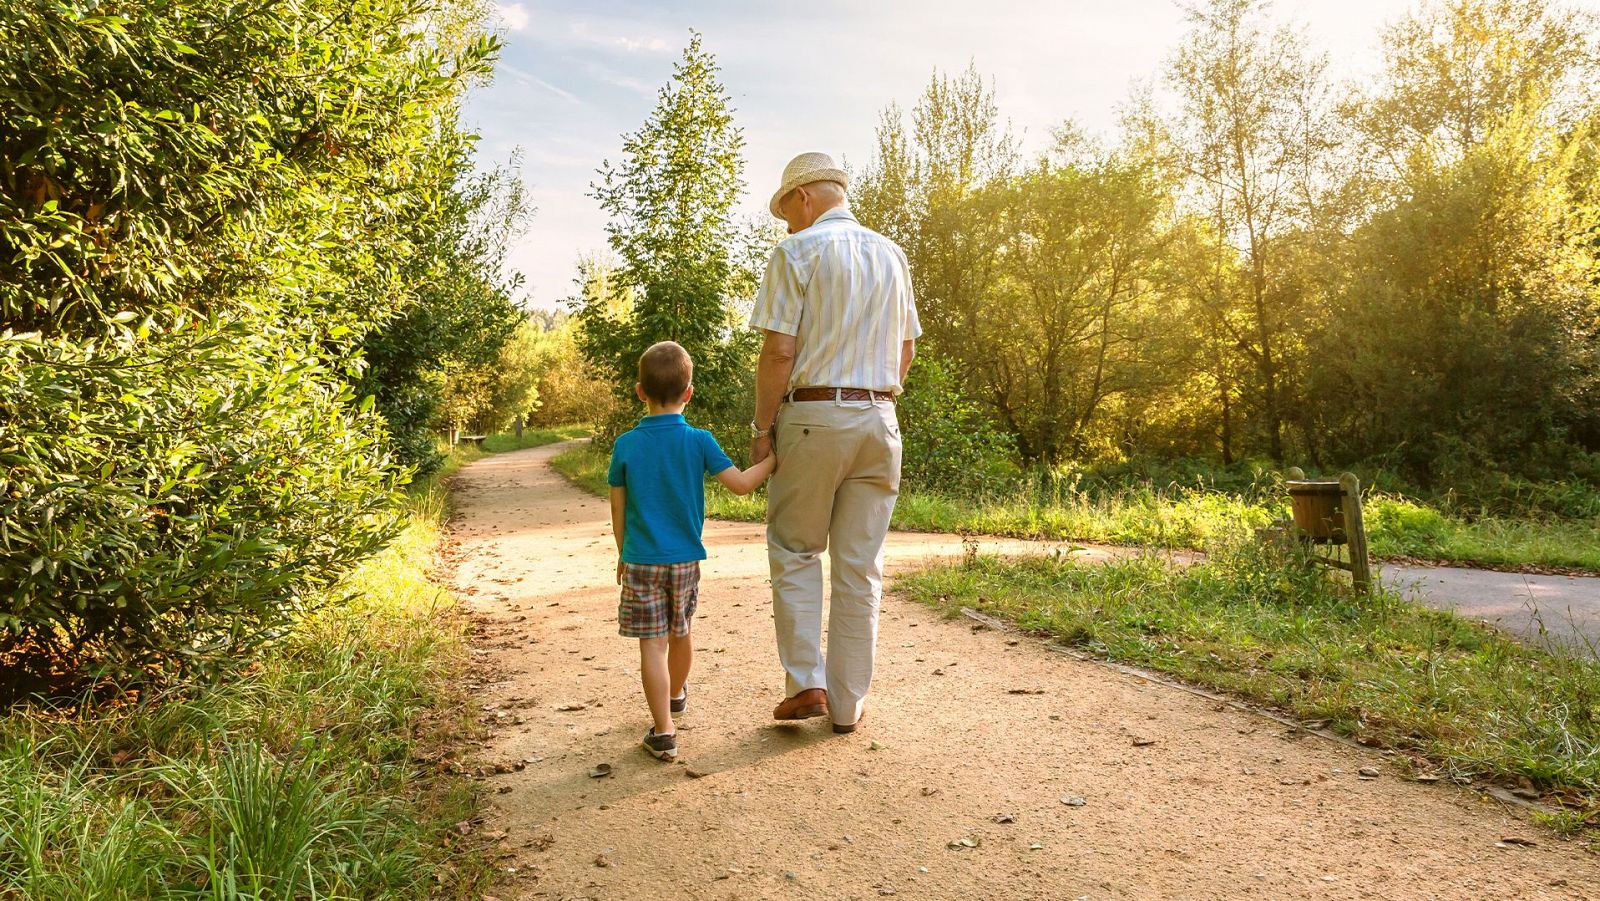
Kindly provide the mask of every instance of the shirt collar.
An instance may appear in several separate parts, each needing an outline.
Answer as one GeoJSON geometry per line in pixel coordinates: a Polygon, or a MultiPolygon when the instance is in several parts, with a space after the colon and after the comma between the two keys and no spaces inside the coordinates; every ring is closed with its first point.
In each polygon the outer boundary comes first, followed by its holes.
{"type": "Polygon", "coordinates": [[[663,413],[665,414],[647,415],[640,420],[639,428],[666,427],[683,424],[685,420],[682,413],[663,413]]]}
{"type": "Polygon", "coordinates": [[[856,222],[857,220],[851,210],[846,206],[838,206],[830,209],[821,214],[813,223],[813,225],[819,224],[823,222],[837,219],[841,219],[856,222]]]}

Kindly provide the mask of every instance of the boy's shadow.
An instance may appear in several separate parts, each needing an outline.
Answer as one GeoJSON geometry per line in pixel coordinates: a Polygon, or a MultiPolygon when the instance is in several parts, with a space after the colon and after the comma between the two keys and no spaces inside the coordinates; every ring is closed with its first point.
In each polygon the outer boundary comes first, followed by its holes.
{"type": "MultiPolygon", "coordinates": [[[[533,776],[532,784],[523,783],[526,790],[549,799],[581,799],[579,806],[613,804],[638,796],[678,786],[687,781],[697,781],[691,771],[714,786],[719,775],[750,770],[771,760],[822,745],[833,738],[826,716],[816,720],[794,723],[752,725],[734,734],[715,739],[715,745],[702,752],[685,753],[676,764],[653,759],[636,741],[619,741],[602,749],[590,749],[589,756],[598,753],[606,759],[574,760],[571,756],[559,762],[547,773],[525,771],[523,777],[533,776]],[[588,769],[600,762],[610,763],[611,774],[601,778],[590,777],[588,769]]],[[[694,730],[688,730],[685,741],[698,743],[693,737],[694,730]]]]}

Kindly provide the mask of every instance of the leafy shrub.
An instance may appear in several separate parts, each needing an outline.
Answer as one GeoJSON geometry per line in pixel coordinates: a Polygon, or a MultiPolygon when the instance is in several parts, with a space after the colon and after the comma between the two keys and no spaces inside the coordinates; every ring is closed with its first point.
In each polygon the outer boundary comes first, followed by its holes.
{"type": "Polygon", "coordinates": [[[1375,538],[1391,538],[1397,543],[1409,546],[1436,544],[1451,531],[1452,525],[1448,518],[1437,510],[1402,498],[1384,495],[1369,495],[1363,499],[1363,521],[1368,531],[1375,538]]]}
{"type": "Polygon", "coordinates": [[[13,336],[0,342],[0,376],[7,415],[0,420],[0,585],[7,586],[0,609],[0,650],[12,665],[68,666],[124,675],[160,668],[170,671],[229,660],[287,622],[309,593],[323,588],[392,535],[392,483],[376,445],[371,414],[354,415],[348,390],[313,356],[296,352],[245,325],[177,316],[88,345],[64,339],[13,336]]]}
{"type": "MultiPolygon", "coordinates": [[[[495,42],[479,34],[466,0],[269,0],[248,6],[205,0],[127,5],[65,0],[0,4],[0,302],[0,662],[42,680],[8,679],[9,689],[66,689],[74,678],[198,675],[235,662],[390,534],[395,472],[382,448],[383,424],[347,387],[362,372],[361,340],[416,302],[440,260],[431,238],[460,234],[461,208],[449,205],[471,141],[453,125],[461,89],[488,66],[495,42]]],[[[406,398],[425,395],[429,386],[409,377],[406,398]]]]}
{"type": "Polygon", "coordinates": [[[898,413],[903,439],[903,483],[915,490],[970,496],[1000,488],[1017,475],[1012,440],[997,429],[977,402],[963,395],[957,378],[949,364],[926,352],[916,357],[908,374],[906,390],[899,400],[898,413]]]}

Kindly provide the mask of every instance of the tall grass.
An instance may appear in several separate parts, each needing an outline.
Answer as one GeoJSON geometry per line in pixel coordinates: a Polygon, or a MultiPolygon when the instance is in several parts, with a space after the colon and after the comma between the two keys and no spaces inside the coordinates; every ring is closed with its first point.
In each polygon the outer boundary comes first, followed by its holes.
{"type": "MultiPolygon", "coordinates": [[[[1275,482],[1262,478],[1221,491],[1205,483],[1154,485],[1084,484],[1078,480],[1039,479],[966,498],[920,491],[913,485],[903,485],[893,521],[894,528],[918,531],[941,531],[1164,548],[1200,549],[1211,543],[1238,539],[1290,512],[1275,482]]],[[[1454,515],[1398,496],[1374,493],[1363,504],[1373,553],[1439,562],[1500,567],[1553,566],[1600,572],[1600,519],[1561,519],[1544,516],[1454,515]]],[[[587,445],[567,451],[553,461],[556,468],[585,490],[604,495],[607,458],[601,450],[587,445]]],[[[707,491],[707,515],[737,521],[761,521],[766,513],[763,493],[737,498],[712,482],[707,491]]]]}
{"type": "Polygon", "coordinates": [[[894,586],[911,597],[951,613],[970,606],[1113,659],[1176,674],[1191,682],[1243,695],[1308,719],[1327,720],[1332,728],[1371,744],[1403,750],[1423,764],[1458,776],[1499,781],[1525,778],[1566,800],[1578,814],[1567,821],[1577,825],[1587,817],[1600,830],[1600,659],[1591,653],[1538,650],[1448,613],[1419,608],[1388,592],[1357,596],[1316,568],[1252,542],[1213,549],[1203,564],[1175,569],[1156,556],[1095,565],[1057,557],[1006,559],[980,557],[903,576],[894,586]]]}
{"type": "MultiPolygon", "coordinates": [[[[32,899],[415,898],[438,891],[448,896],[473,897],[487,870],[481,858],[445,847],[446,829],[474,812],[475,796],[468,784],[444,775],[435,761],[472,728],[458,681],[467,661],[464,621],[456,616],[453,599],[426,578],[446,499],[438,477],[414,489],[410,526],[396,542],[350,575],[332,602],[320,607],[230,682],[164,697],[139,698],[120,707],[61,711],[17,710],[0,722],[0,896],[32,899]]],[[[461,451],[454,465],[478,452],[461,451]]]]}

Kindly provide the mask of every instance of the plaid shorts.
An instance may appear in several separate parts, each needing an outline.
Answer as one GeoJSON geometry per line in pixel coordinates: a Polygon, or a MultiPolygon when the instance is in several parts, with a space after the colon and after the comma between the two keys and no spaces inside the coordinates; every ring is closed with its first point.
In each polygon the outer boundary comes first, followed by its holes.
{"type": "Polygon", "coordinates": [[[700,570],[699,561],[668,564],[624,564],[623,582],[618,612],[619,632],[622,636],[634,638],[657,638],[672,635],[681,637],[689,634],[691,620],[696,611],[700,570]]]}

